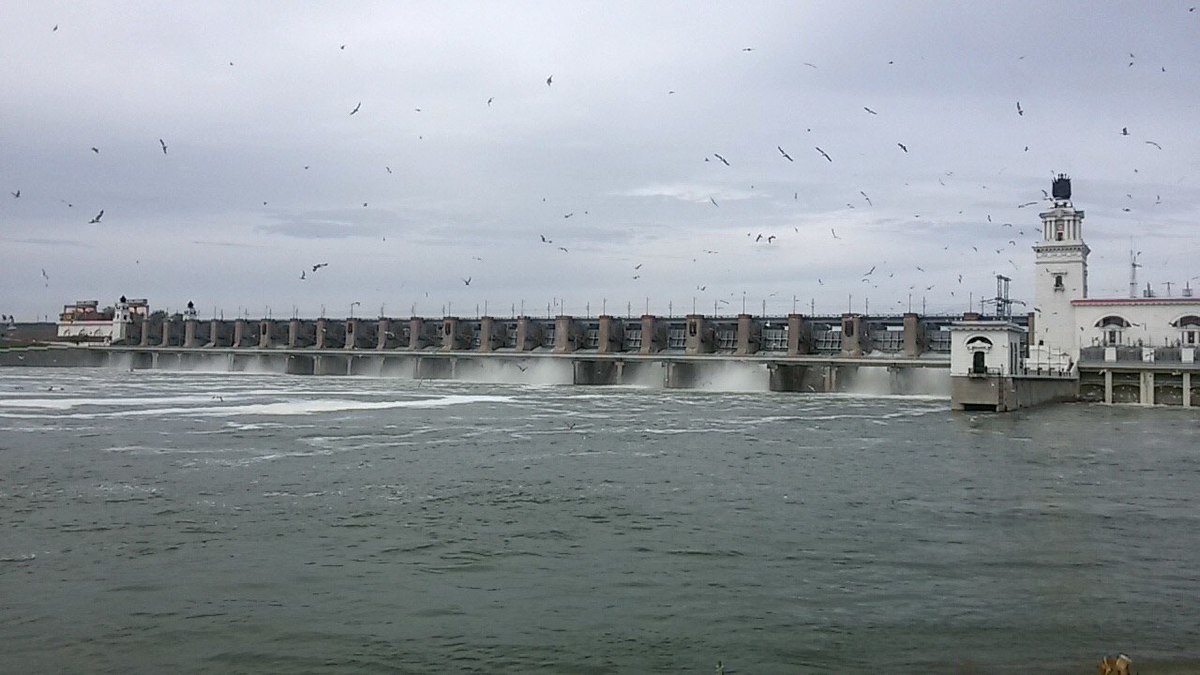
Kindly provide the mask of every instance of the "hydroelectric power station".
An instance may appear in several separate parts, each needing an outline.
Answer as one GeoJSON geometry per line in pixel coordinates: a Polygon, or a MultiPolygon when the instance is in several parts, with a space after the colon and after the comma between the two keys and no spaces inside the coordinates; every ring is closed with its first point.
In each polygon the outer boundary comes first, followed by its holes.
{"type": "Polygon", "coordinates": [[[55,333],[44,337],[44,347],[0,350],[0,365],[73,365],[194,370],[255,371],[295,374],[395,376],[422,379],[449,378],[502,381],[549,381],[587,385],[644,385],[677,388],[704,387],[736,370],[739,388],[802,392],[863,391],[899,394],[929,392],[949,394],[953,408],[1004,411],[1055,401],[1079,400],[1192,407],[1200,400],[1200,367],[1195,358],[1200,342],[1200,303],[1185,285],[1181,297],[1159,297],[1148,288],[1140,295],[1132,279],[1128,298],[1091,298],[1087,290],[1089,246],[1083,241],[1083,212],[1072,205],[1070,179],[1060,174],[1053,182],[1049,209],[1041,213],[1042,238],[1035,247],[1035,299],[1030,312],[1013,316],[1005,277],[999,275],[995,314],[867,316],[863,314],[756,316],[611,316],[390,318],[201,320],[191,302],[181,314],[150,313],[147,301],[122,298],[111,312],[100,311],[96,300],[65,307],[55,333]]]}

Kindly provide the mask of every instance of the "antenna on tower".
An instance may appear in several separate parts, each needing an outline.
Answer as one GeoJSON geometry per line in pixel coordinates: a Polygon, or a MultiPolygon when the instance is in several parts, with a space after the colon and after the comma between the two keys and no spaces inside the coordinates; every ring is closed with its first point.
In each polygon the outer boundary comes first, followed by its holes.
{"type": "Polygon", "coordinates": [[[1135,252],[1131,246],[1130,253],[1130,274],[1129,297],[1132,298],[1137,298],[1137,269],[1142,266],[1141,264],[1136,261],[1141,252],[1135,252]]]}

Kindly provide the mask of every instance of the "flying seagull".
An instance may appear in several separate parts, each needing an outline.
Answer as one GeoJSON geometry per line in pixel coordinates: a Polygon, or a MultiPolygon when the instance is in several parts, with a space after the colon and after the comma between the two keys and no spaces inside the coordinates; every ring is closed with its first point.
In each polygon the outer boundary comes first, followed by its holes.
{"type": "Polygon", "coordinates": [[[1018,113],[1019,116],[1023,116],[1023,110],[1019,101],[1017,101],[1016,104],[1016,109],[1018,113]]]}
{"type": "Polygon", "coordinates": [[[164,140],[160,138],[159,141],[164,155],[167,154],[167,144],[165,144],[164,140]]]}
{"type": "Polygon", "coordinates": [[[869,108],[864,106],[864,110],[869,113],[873,115],[877,115],[878,113],[869,108]]]}
{"type": "Polygon", "coordinates": [[[20,198],[21,194],[21,192],[19,188],[16,192],[9,193],[15,198],[20,198]]]}
{"type": "Polygon", "coordinates": [[[1147,140],[1145,143],[1153,146],[1160,150],[1162,150],[1162,149],[1161,145],[1156,142],[1147,140]]]}
{"type": "Polygon", "coordinates": [[[871,201],[869,197],[865,192],[860,190],[860,194],[862,195],[869,205],[873,206],[873,204],[871,201]]]}
{"type": "Polygon", "coordinates": [[[544,235],[539,235],[541,239],[542,242],[544,243],[553,244],[552,240],[547,239],[544,235]]]}
{"type": "Polygon", "coordinates": [[[833,228],[831,228],[831,233],[834,239],[839,239],[840,241],[840,237],[838,236],[833,228]]]}
{"type": "Polygon", "coordinates": [[[719,205],[715,200],[714,198],[710,197],[710,201],[715,207],[719,207],[719,205]]]}
{"type": "Polygon", "coordinates": [[[903,150],[906,154],[908,152],[907,147],[902,143],[897,143],[898,147],[903,150]]]}
{"type": "Polygon", "coordinates": [[[830,156],[824,151],[820,148],[816,146],[814,146],[815,148],[827,161],[832,162],[832,160],[830,156]]]}
{"type": "Polygon", "coordinates": [[[546,83],[548,87],[552,85],[553,74],[546,79],[546,83]]]}
{"type": "Polygon", "coordinates": [[[782,156],[788,160],[790,162],[794,161],[792,157],[787,153],[779,146],[777,146],[778,151],[780,152],[782,156]]]}
{"type": "Polygon", "coordinates": [[[94,218],[88,221],[89,224],[96,224],[101,222],[101,219],[104,214],[103,208],[94,218]]]}
{"type": "Polygon", "coordinates": [[[715,157],[727,166],[730,166],[730,164],[725,158],[718,154],[714,153],[713,157],[715,157]]]}
{"type": "Polygon", "coordinates": [[[1121,131],[1121,135],[1124,136],[1128,136],[1129,134],[1127,127],[1123,127],[1121,131]]]}
{"type": "Polygon", "coordinates": [[[472,279],[470,276],[462,280],[466,286],[469,286],[472,279]]]}
{"type": "Polygon", "coordinates": [[[494,97],[489,97],[488,101],[487,99],[487,104],[489,107],[491,106],[493,101],[494,101],[494,97]]]}
{"type": "Polygon", "coordinates": [[[101,151],[98,149],[99,148],[94,146],[90,148],[93,152],[98,154],[101,151]]]}
{"type": "Polygon", "coordinates": [[[353,110],[348,114],[353,115],[357,113],[361,107],[361,102],[358,102],[354,108],[353,109],[353,110]]]}
{"type": "Polygon", "coordinates": [[[327,263],[322,263],[316,264],[312,266],[312,271],[314,272],[320,269],[329,265],[329,263],[325,262],[327,263]]]}
{"type": "Polygon", "coordinates": [[[305,280],[306,278],[306,270],[302,270],[300,278],[301,280],[305,280]]]}

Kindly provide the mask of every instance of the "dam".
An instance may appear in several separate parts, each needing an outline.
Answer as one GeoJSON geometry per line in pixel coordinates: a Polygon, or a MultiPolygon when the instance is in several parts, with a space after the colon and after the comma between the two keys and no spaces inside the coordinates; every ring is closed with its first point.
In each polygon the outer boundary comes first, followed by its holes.
{"type": "Polygon", "coordinates": [[[951,327],[964,316],[862,315],[711,316],[692,314],[680,317],[643,316],[423,318],[271,319],[199,320],[193,307],[176,315],[128,313],[128,303],[121,302],[112,321],[121,324],[102,340],[79,338],[40,353],[26,353],[26,366],[36,363],[146,369],[249,371],[310,375],[355,375],[490,381],[522,381],[526,372],[542,373],[555,382],[585,385],[637,385],[673,388],[701,388],[735,369],[734,388],[779,391],[820,392],[845,391],[869,383],[877,393],[918,393],[936,389],[948,391],[951,327]]]}

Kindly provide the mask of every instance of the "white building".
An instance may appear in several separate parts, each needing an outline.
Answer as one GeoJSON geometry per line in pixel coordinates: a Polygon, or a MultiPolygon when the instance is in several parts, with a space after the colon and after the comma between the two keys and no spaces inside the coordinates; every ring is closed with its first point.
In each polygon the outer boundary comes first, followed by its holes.
{"type": "Polygon", "coordinates": [[[1091,298],[1088,294],[1088,257],[1090,250],[1083,237],[1084,212],[1072,205],[1070,179],[1061,174],[1053,181],[1052,208],[1040,214],[1042,222],[1042,241],[1034,247],[1036,258],[1035,299],[1027,368],[1047,370],[1072,369],[1079,361],[1084,347],[1179,348],[1184,352],[1181,360],[1189,362],[1195,348],[1200,346],[1200,300],[1190,297],[1190,288],[1184,291],[1188,296],[1176,298],[1147,297],[1115,298],[1091,298]]]}
{"type": "Polygon", "coordinates": [[[105,344],[119,343],[127,339],[135,317],[139,320],[149,312],[149,306],[145,299],[128,300],[123,295],[115,306],[101,309],[97,300],[78,301],[73,305],[65,305],[57,324],[57,335],[60,340],[75,342],[101,342],[105,344]]]}

